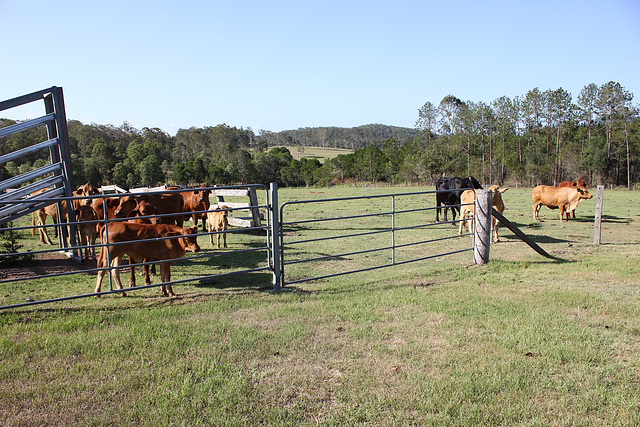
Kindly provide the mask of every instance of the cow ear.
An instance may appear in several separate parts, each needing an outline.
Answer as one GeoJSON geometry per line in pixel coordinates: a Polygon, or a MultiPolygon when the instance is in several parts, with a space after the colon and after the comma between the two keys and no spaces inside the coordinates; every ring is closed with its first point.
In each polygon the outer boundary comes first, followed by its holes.
{"type": "Polygon", "coordinates": [[[501,193],[503,193],[507,191],[509,189],[507,188],[503,188],[498,191],[501,193]]]}

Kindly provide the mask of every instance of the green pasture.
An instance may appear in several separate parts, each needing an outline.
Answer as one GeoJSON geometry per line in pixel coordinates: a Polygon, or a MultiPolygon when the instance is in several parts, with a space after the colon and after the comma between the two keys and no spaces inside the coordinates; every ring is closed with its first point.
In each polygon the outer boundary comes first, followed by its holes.
{"type": "MultiPolygon", "coordinates": [[[[285,278],[290,281],[347,270],[430,256],[427,260],[326,279],[297,283],[280,293],[269,292],[272,276],[267,272],[233,275],[175,285],[176,298],[162,298],[157,288],[129,292],[129,298],[113,295],[0,311],[0,424],[5,425],[444,425],[639,425],[640,421],[640,237],[639,192],[604,191],[602,245],[592,245],[595,198],[579,204],[576,220],[560,223],[558,212],[541,208],[542,223],[533,222],[530,188],[510,188],[504,195],[506,217],[558,260],[543,258],[503,227],[500,232],[501,242],[491,246],[491,262],[480,267],[473,264],[470,250],[445,257],[434,254],[471,248],[471,236],[449,239],[457,234],[457,225],[434,223],[435,211],[411,211],[417,207],[436,205],[432,194],[288,205],[283,208],[285,260],[324,258],[317,261],[285,265],[285,278]],[[314,218],[367,215],[382,214],[327,222],[304,222],[314,218]],[[391,245],[392,239],[401,248],[341,256],[391,245]],[[380,232],[346,239],[342,234],[380,232]]],[[[263,247],[266,237],[235,232],[228,236],[229,250],[216,249],[204,235],[198,240],[206,257],[180,262],[172,270],[174,280],[266,266],[265,250],[228,255],[231,250],[263,247]]],[[[96,275],[87,273],[54,278],[0,284],[0,305],[92,292],[96,275]]],[[[425,191],[430,188],[356,186],[331,188],[279,189],[279,201],[368,196],[425,191]]],[[[41,272],[42,260],[15,270],[3,269],[0,276],[41,272]]],[[[25,230],[18,241],[31,251],[45,248],[25,230]]],[[[57,269],[67,261],[47,261],[57,269]]],[[[27,225],[31,220],[23,219],[13,225],[27,225]]],[[[55,251],[49,258],[63,258],[55,251]]]]}

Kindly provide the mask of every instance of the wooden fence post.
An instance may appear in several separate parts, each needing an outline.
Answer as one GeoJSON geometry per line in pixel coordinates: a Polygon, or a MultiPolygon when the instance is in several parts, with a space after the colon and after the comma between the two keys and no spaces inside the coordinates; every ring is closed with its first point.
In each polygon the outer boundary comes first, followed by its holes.
{"type": "Polygon", "coordinates": [[[488,190],[476,190],[476,201],[474,219],[474,264],[485,264],[489,262],[489,257],[491,238],[492,197],[493,193],[488,190]]]}
{"type": "Polygon", "coordinates": [[[596,206],[595,210],[594,231],[594,236],[593,243],[597,245],[601,244],[601,222],[602,218],[603,198],[604,185],[597,185],[596,206]]]}

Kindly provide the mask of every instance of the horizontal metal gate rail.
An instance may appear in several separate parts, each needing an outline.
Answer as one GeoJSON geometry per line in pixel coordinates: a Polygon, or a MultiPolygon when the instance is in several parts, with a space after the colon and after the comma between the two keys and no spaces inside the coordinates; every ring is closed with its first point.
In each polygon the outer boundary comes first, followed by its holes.
{"type": "MultiPolygon", "coordinates": [[[[215,274],[203,274],[195,277],[154,284],[123,288],[127,292],[156,287],[168,284],[181,284],[235,275],[272,270],[272,257],[270,227],[270,215],[266,215],[266,225],[256,227],[247,227],[217,232],[198,232],[197,236],[202,237],[215,236],[221,234],[250,232],[265,235],[265,242],[264,246],[220,252],[207,252],[163,261],[179,263],[184,261],[231,256],[242,253],[266,251],[265,266],[215,274]]],[[[57,302],[108,294],[124,292],[114,288],[111,271],[117,269],[123,269],[161,263],[162,261],[150,261],[131,264],[124,264],[114,268],[110,266],[91,268],[83,268],[65,272],[34,275],[27,278],[7,278],[0,280],[0,286],[10,283],[27,280],[31,281],[41,279],[46,279],[77,274],[85,274],[90,273],[95,280],[97,272],[104,271],[109,271],[109,290],[96,293],[88,293],[0,306],[0,310],[57,302]]],[[[242,185],[244,186],[213,187],[170,190],[166,190],[154,192],[99,195],[92,196],[44,198],[38,199],[38,203],[42,202],[47,205],[65,200],[72,206],[71,200],[103,199],[103,207],[107,198],[118,198],[126,196],[147,195],[174,193],[182,193],[187,194],[197,190],[209,190],[213,191],[232,190],[265,190],[264,200],[269,201],[269,191],[265,185],[242,185]]],[[[98,244],[85,246],[75,245],[64,249],[81,253],[87,248],[94,248],[108,251],[110,246],[125,244],[130,242],[116,242],[110,243],[102,242],[98,244]]],[[[128,220],[132,218],[118,218],[114,219],[78,222],[70,222],[63,225],[94,224],[103,224],[108,229],[110,223],[128,220]]],[[[50,228],[50,225],[28,226],[11,227],[10,231],[21,231],[42,228],[50,228]]],[[[28,252],[33,255],[37,255],[60,252],[59,247],[28,252]]],[[[140,219],[150,219],[176,216],[176,213],[136,217],[140,219]]],[[[267,202],[251,206],[248,210],[257,209],[270,210],[267,202]]],[[[135,240],[135,242],[166,240],[178,238],[183,236],[174,236],[143,240],[135,240]]],[[[205,214],[209,211],[184,212],[178,215],[205,214]]],[[[17,201],[0,201],[0,207],[18,203],[17,201]]],[[[0,258],[18,256],[22,253],[0,254],[0,258]]],[[[29,203],[36,203],[32,199],[29,203]]]]}
{"type": "Polygon", "coordinates": [[[412,225],[401,227],[395,225],[396,216],[409,213],[431,211],[438,208],[428,206],[417,208],[396,210],[396,199],[406,197],[437,194],[437,191],[416,192],[374,195],[367,195],[352,197],[305,200],[286,202],[280,206],[279,219],[280,274],[282,286],[315,280],[322,279],[406,264],[463,252],[473,251],[473,240],[470,247],[462,249],[451,250],[439,253],[400,261],[396,260],[396,249],[405,248],[461,238],[470,234],[455,235],[436,238],[425,239],[403,244],[396,244],[395,235],[401,231],[423,229],[443,224],[453,224],[461,220],[412,225]],[[285,241],[285,228],[305,224],[315,224],[352,219],[374,218],[385,216],[391,216],[391,223],[389,228],[334,236],[301,239],[293,241],[285,241]],[[391,199],[391,209],[382,212],[309,219],[300,219],[285,221],[286,210],[297,205],[310,204],[326,204],[332,202],[354,202],[373,199],[391,199]],[[310,262],[328,260],[357,255],[375,253],[384,251],[391,251],[391,262],[365,267],[302,278],[287,280],[285,274],[286,266],[310,262]],[[289,260],[285,250],[294,246],[326,241],[350,238],[363,238],[381,234],[391,234],[391,244],[362,250],[343,252],[315,257],[289,260]]]}

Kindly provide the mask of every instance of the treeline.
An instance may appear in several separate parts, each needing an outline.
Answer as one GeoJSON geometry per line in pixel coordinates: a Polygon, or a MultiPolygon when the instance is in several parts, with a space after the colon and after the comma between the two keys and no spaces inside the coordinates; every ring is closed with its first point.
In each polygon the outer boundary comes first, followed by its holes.
{"type": "MultiPolygon", "coordinates": [[[[174,137],[157,128],[136,129],[125,123],[121,126],[86,124],[70,119],[68,126],[75,181],[99,185],[116,184],[122,187],[154,186],[164,183],[191,185],[277,182],[283,186],[327,185],[349,181],[434,184],[438,177],[475,175],[481,182],[514,185],[554,184],[561,180],[583,178],[592,184],[630,185],[640,179],[640,124],[637,105],[632,104],[633,95],[618,83],[610,82],[599,86],[592,84],[585,86],[574,102],[571,95],[563,89],[541,91],[536,88],[516,98],[502,97],[490,103],[463,101],[449,94],[437,106],[427,101],[419,110],[415,129],[378,125],[368,125],[350,129],[338,128],[306,128],[276,133],[231,127],[223,124],[212,127],[180,129],[174,137]],[[351,148],[356,151],[320,163],[314,159],[294,159],[288,150],[275,145],[351,148]]],[[[42,150],[27,156],[22,163],[8,162],[0,166],[1,179],[8,178],[48,163],[48,152],[42,150]]],[[[8,137],[0,141],[0,155],[46,139],[44,127],[8,137]]],[[[0,128],[16,122],[6,119],[0,119],[0,128]]]]}
{"type": "Polygon", "coordinates": [[[340,148],[356,150],[372,145],[380,147],[389,139],[395,139],[403,143],[414,138],[419,132],[414,129],[378,124],[370,124],[351,128],[329,127],[302,128],[274,133],[267,131],[260,131],[260,139],[267,142],[269,146],[308,146],[327,148],[340,148]]]}

